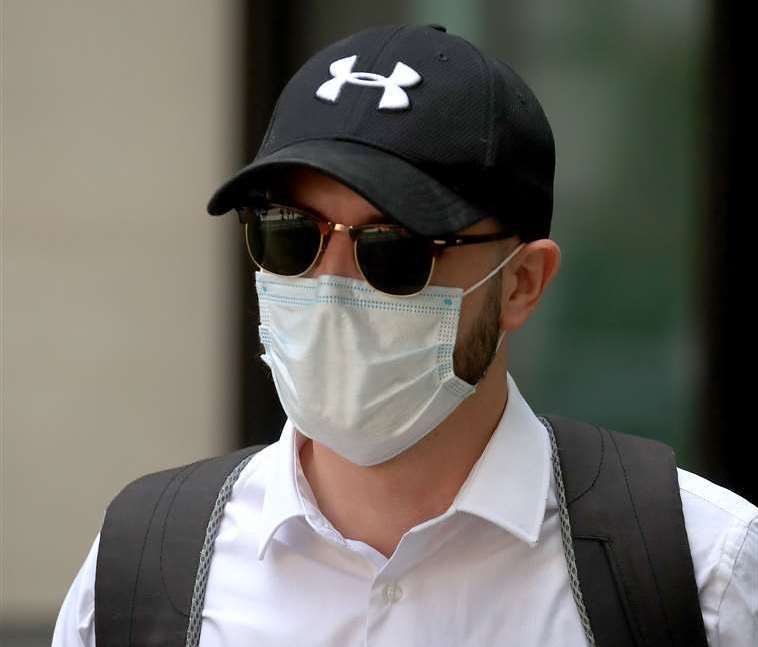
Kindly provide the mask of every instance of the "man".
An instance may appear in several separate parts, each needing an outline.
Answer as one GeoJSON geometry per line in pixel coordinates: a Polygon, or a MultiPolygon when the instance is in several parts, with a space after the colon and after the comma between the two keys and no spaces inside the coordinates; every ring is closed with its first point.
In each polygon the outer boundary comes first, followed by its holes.
{"type": "MultiPolygon", "coordinates": [[[[264,355],[288,419],[279,441],[238,463],[219,491],[194,582],[190,615],[186,645],[465,645],[576,646],[593,644],[598,615],[588,620],[567,535],[566,498],[552,429],[533,413],[508,372],[508,333],[524,325],[560,269],[560,248],[549,237],[554,163],[553,135],[536,98],[513,71],[437,25],[371,28],[333,44],[309,60],[284,89],[256,160],[221,187],[208,205],[212,215],[237,209],[256,271],[264,355]]],[[[747,647],[758,640],[758,507],[685,470],[678,470],[678,489],[704,629],[710,646],[747,647]]],[[[106,580],[100,568],[111,568],[126,530],[115,532],[120,508],[112,505],[105,528],[107,558],[98,536],[60,611],[53,645],[95,645],[95,631],[118,644],[184,644],[184,633],[172,638],[150,611],[164,593],[176,607],[171,546],[182,546],[146,536],[140,557],[155,543],[160,559],[143,576],[163,583],[127,608],[112,607],[122,583],[106,580]],[[129,635],[116,635],[108,625],[125,620],[129,635]],[[95,578],[107,611],[95,610],[95,578]]],[[[663,598],[676,598],[680,591],[664,590],[663,598]]],[[[170,535],[170,513],[161,533],[170,535]]]]}

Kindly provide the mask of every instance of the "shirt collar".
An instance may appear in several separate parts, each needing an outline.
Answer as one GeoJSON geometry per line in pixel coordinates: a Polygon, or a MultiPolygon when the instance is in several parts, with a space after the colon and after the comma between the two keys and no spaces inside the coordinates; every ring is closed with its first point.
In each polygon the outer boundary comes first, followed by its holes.
{"type": "Polygon", "coordinates": [[[301,494],[302,483],[298,477],[301,472],[299,457],[299,450],[305,439],[302,435],[297,433],[291,421],[287,418],[279,440],[275,443],[274,452],[265,481],[265,491],[262,508],[260,541],[259,539],[258,560],[263,558],[270,542],[279,527],[290,519],[297,517],[306,517],[306,507],[301,494]]]}
{"type": "Polygon", "coordinates": [[[546,429],[521,394],[512,376],[507,373],[508,399],[502,416],[484,451],[464,482],[451,507],[457,510],[475,515],[499,526],[531,545],[537,545],[546,509],[551,479],[552,463],[549,437],[546,429]]]}
{"type": "MultiPolygon", "coordinates": [[[[550,484],[551,466],[550,446],[547,432],[519,391],[511,375],[507,373],[508,397],[502,416],[486,447],[461,487],[449,510],[469,513],[499,526],[530,545],[535,545],[538,541],[545,513],[550,484]]],[[[258,559],[262,559],[273,536],[284,523],[295,517],[314,518],[318,513],[312,492],[302,472],[299,459],[299,450],[305,440],[288,419],[276,444],[266,479],[262,512],[258,559]]]]}

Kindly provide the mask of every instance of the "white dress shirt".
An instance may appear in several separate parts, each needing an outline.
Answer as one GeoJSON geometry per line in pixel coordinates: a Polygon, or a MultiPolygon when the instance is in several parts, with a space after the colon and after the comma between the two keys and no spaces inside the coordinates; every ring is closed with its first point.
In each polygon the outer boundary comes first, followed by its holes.
{"type": "MultiPolygon", "coordinates": [[[[509,395],[504,413],[490,441],[447,511],[408,530],[389,559],[365,543],[343,537],[320,512],[300,465],[299,449],[305,439],[288,421],[279,440],[256,455],[242,471],[226,506],[214,547],[202,616],[200,647],[263,646],[397,647],[401,646],[472,647],[513,644],[522,647],[586,647],[586,641],[571,591],[561,539],[548,435],[508,374],[509,395]]],[[[758,643],[758,509],[743,498],[696,475],[678,469],[681,498],[707,636],[710,647],[756,647],[758,643]]],[[[53,647],[94,646],[94,585],[99,533],[61,608],[53,637],[53,647]]]]}

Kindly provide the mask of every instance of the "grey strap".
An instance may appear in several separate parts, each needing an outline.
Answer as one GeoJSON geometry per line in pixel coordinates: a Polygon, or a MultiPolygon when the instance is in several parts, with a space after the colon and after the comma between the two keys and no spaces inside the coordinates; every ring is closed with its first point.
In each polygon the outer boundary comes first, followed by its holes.
{"type": "Polygon", "coordinates": [[[595,639],[591,628],[590,621],[583,599],[580,587],[572,537],[571,527],[557,445],[553,429],[549,422],[545,418],[540,416],[539,419],[547,429],[550,440],[553,472],[559,509],[562,545],[568,569],[571,590],[589,647],[595,647],[595,639]]]}
{"type": "Polygon", "coordinates": [[[202,611],[204,603],[210,564],[212,557],[215,540],[223,515],[224,507],[231,496],[234,485],[242,471],[255,454],[251,454],[242,460],[228,476],[220,490],[209,520],[202,549],[193,592],[188,626],[186,647],[198,647],[201,631],[202,611]]]}

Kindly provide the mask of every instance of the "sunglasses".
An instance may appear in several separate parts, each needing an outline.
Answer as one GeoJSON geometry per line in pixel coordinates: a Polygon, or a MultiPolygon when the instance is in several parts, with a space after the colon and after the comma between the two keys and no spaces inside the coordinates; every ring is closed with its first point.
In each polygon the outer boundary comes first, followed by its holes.
{"type": "Polygon", "coordinates": [[[318,262],[334,230],[347,232],[353,243],[355,264],[365,281],[378,291],[393,296],[412,296],[419,293],[428,285],[437,259],[444,249],[455,246],[483,243],[512,237],[517,232],[505,231],[488,234],[423,237],[395,223],[374,223],[358,225],[346,225],[332,222],[318,214],[302,208],[281,204],[267,203],[260,206],[243,206],[235,208],[242,224],[245,244],[252,261],[260,268],[276,275],[295,277],[307,274],[318,262]]]}

